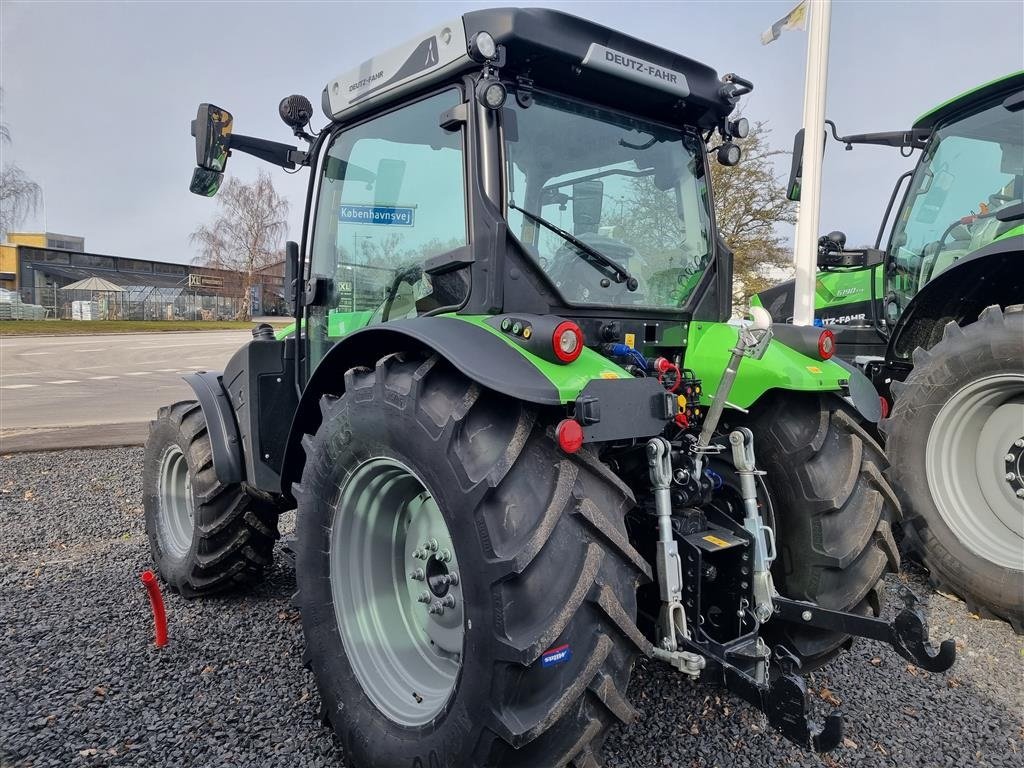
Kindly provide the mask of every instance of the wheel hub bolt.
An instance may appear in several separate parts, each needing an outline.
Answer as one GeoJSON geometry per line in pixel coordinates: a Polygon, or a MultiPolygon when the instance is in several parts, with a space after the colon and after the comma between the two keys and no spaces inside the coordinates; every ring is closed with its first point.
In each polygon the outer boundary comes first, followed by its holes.
{"type": "Polygon", "coordinates": [[[431,604],[429,608],[429,613],[431,614],[442,615],[444,612],[444,606],[440,600],[434,600],[431,604]]]}
{"type": "Polygon", "coordinates": [[[1006,472],[1005,479],[1008,481],[1012,481],[1016,479],[1016,475],[1012,472],[1008,472],[1007,474],[1006,472]]]}
{"type": "Polygon", "coordinates": [[[453,586],[457,586],[459,583],[459,577],[457,572],[453,571],[448,574],[447,579],[448,577],[448,583],[453,586]]]}
{"type": "Polygon", "coordinates": [[[413,580],[422,581],[425,579],[425,575],[423,569],[417,568],[409,572],[409,578],[413,580]]]}
{"type": "Polygon", "coordinates": [[[801,617],[804,621],[810,621],[812,618],[812,612],[806,610],[802,612],[801,617]]]}
{"type": "Polygon", "coordinates": [[[418,599],[417,597],[418,602],[426,604],[431,602],[432,598],[430,592],[424,591],[420,593],[418,599]]]}
{"type": "Polygon", "coordinates": [[[449,594],[441,599],[441,604],[445,607],[450,608],[454,608],[456,605],[456,601],[453,595],[449,594]]]}
{"type": "Polygon", "coordinates": [[[439,549],[439,545],[436,539],[430,538],[425,544],[424,542],[423,548],[428,552],[435,552],[439,549]]]}
{"type": "Polygon", "coordinates": [[[452,561],[452,555],[450,551],[446,549],[444,549],[436,555],[437,559],[442,562],[446,563],[452,561]]]}
{"type": "Polygon", "coordinates": [[[1020,448],[1024,448],[1024,438],[1019,438],[1021,439],[1017,439],[1014,443],[1014,446],[1020,448]]]}
{"type": "Polygon", "coordinates": [[[1004,458],[1006,462],[1013,462],[1015,457],[1011,454],[1006,454],[1004,458]]]}
{"type": "Polygon", "coordinates": [[[1019,499],[1020,498],[1024,499],[1024,489],[1019,489],[1016,491],[1016,495],[1019,499]]]}
{"type": "Polygon", "coordinates": [[[428,559],[429,554],[423,550],[417,548],[411,555],[416,559],[428,559]]]}

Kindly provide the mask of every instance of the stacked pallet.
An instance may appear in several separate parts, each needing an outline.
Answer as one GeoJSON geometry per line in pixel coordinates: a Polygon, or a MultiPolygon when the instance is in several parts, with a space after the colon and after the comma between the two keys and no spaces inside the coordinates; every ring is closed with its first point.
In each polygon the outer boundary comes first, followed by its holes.
{"type": "Polygon", "coordinates": [[[0,321],[7,320],[45,320],[46,310],[42,305],[22,303],[19,292],[0,289],[0,321]]]}
{"type": "Polygon", "coordinates": [[[88,321],[100,319],[99,306],[96,301],[72,301],[72,320],[83,320],[88,321]]]}

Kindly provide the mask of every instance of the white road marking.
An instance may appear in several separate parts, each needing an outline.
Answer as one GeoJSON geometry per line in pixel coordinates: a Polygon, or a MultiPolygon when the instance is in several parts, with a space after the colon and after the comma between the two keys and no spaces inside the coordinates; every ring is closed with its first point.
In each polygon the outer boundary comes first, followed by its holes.
{"type": "Polygon", "coordinates": [[[138,371],[134,372],[128,372],[124,375],[131,376],[135,376],[148,375],[152,372],[148,371],[138,371]]]}
{"type": "Polygon", "coordinates": [[[119,376],[112,375],[103,375],[99,376],[90,377],[90,380],[102,380],[115,379],[119,376]]]}
{"type": "Polygon", "coordinates": [[[102,348],[92,348],[78,349],[72,351],[78,353],[87,353],[103,351],[107,349],[107,346],[102,348]]]}
{"type": "Polygon", "coordinates": [[[44,383],[49,384],[56,384],[58,385],[76,383],[80,383],[79,380],[56,380],[54,381],[49,381],[44,383]]]}
{"type": "Polygon", "coordinates": [[[0,387],[0,389],[17,389],[32,388],[38,385],[32,384],[15,384],[13,385],[7,385],[0,387]]]}
{"type": "Polygon", "coordinates": [[[23,353],[17,353],[21,356],[28,356],[49,355],[54,354],[54,352],[25,352],[23,353]]]}
{"type": "Polygon", "coordinates": [[[156,369],[158,373],[159,372],[177,372],[178,369],[174,368],[165,368],[163,369],[156,369]]]}

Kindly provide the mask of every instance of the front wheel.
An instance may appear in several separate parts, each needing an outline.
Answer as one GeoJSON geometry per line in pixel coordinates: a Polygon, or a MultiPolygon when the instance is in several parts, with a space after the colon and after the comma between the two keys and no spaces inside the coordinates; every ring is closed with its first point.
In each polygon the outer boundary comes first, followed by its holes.
{"type": "Polygon", "coordinates": [[[152,556],[158,572],[166,585],[190,598],[256,582],[261,579],[272,562],[274,542],[277,538],[277,510],[270,501],[252,496],[239,484],[224,484],[218,480],[213,465],[213,452],[201,406],[195,401],[184,401],[160,409],[156,420],[151,423],[144,456],[143,475],[145,521],[152,556]]]}
{"type": "Polygon", "coordinates": [[[895,404],[890,418],[881,425],[895,463],[889,473],[909,513],[904,536],[911,551],[920,558],[938,584],[965,599],[971,610],[1008,620],[1018,633],[1024,632],[1024,307],[1017,305],[1003,312],[996,305],[983,311],[977,322],[963,327],[948,323],[941,340],[929,350],[914,353],[915,367],[902,386],[894,384],[895,404]]]}
{"type": "Polygon", "coordinates": [[[650,569],[627,542],[623,515],[634,503],[629,490],[588,451],[569,456],[559,452],[549,425],[534,408],[474,385],[437,356],[390,355],[372,369],[352,369],[346,374],[344,395],[321,399],[322,423],[303,443],[306,457],[301,483],[292,489],[298,502],[296,572],[307,654],[323,704],[323,711],[353,765],[362,768],[428,767],[546,768],[596,766],[601,743],[610,725],[635,718],[624,694],[636,654],[651,648],[635,626],[637,582],[650,569]]]}

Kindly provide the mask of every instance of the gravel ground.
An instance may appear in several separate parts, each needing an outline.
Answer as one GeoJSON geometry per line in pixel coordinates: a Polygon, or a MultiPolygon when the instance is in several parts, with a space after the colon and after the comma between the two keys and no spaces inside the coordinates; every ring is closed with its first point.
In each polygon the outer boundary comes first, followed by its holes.
{"type": "MultiPolygon", "coordinates": [[[[343,760],[317,719],[318,697],[301,662],[302,641],[298,613],[288,605],[295,583],[290,569],[278,564],[262,587],[242,595],[189,603],[167,594],[171,641],[163,651],[152,647],[150,615],[138,574],[150,564],[140,508],[140,448],[0,456],[0,767],[117,765],[122,766],[344,766],[343,760]]],[[[1024,759],[1024,644],[1003,624],[970,617],[962,603],[928,591],[919,576],[903,577],[929,596],[928,610],[935,636],[955,636],[962,656],[950,674],[936,675],[917,670],[884,648],[865,641],[810,681],[822,711],[838,705],[848,714],[846,746],[823,758],[803,752],[767,731],[761,715],[721,690],[691,685],[655,663],[640,663],[629,694],[645,716],[631,728],[612,731],[605,746],[609,768],[772,766],[1021,766],[1024,759]]]]}

